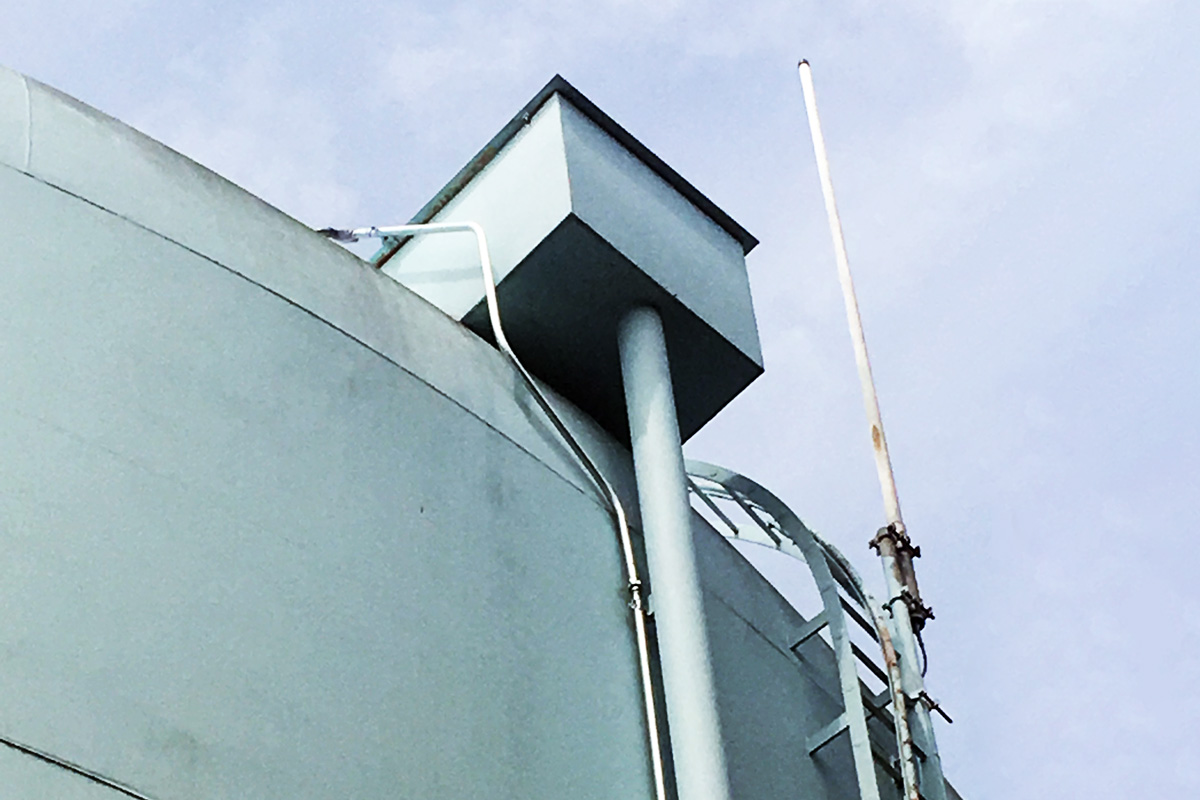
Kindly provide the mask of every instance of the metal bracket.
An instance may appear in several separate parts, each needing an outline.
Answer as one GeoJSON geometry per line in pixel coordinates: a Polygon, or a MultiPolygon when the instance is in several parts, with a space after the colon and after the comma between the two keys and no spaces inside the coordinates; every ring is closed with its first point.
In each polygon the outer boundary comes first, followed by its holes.
{"type": "Polygon", "coordinates": [[[907,555],[912,558],[921,557],[920,547],[913,544],[907,534],[903,523],[894,522],[878,530],[877,534],[869,542],[870,547],[880,554],[881,543],[886,539],[890,539],[898,553],[907,555]]]}
{"type": "Polygon", "coordinates": [[[926,622],[934,618],[933,610],[921,601],[911,560],[920,556],[920,548],[911,543],[902,522],[893,522],[878,530],[877,535],[870,540],[869,544],[882,558],[893,560],[897,581],[902,585],[901,596],[908,607],[909,615],[913,629],[918,632],[924,628],[926,622]]]}
{"type": "Polygon", "coordinates": [[[917,699],[924,703],[930,710],[938,713],[948,724],[953,724],[953,720],[931,696],[927,692],[923,691],[918,695],[917,699]]]}
{"type": "Polygon", "coordinates": [[[825,611],[822,611],[803,625],[800,631],[799,639],[789,648],[794,651],[815,635],[822,629],[828,625],[828,619],[825,611]]]}
{"type": "Polygon", "coordinates": [[[814,734],[808,740],[808,746],[809,754],[812,755],[835,739],[838,735],[849,729],[846,713],[842,713],[814,734]]]}

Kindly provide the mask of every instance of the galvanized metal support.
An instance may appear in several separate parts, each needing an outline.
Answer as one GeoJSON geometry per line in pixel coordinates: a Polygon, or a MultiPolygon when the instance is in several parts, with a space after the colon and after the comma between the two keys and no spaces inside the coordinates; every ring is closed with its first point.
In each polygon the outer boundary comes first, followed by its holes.
{"type": "Polygon", "coordinates": [[[910,609],[910,595],[898,562],[891,526],[883,529],[873,541],[880,554],[889,597],[887,608],[895,646],[899,654],[899,671],[904,694],[910,703],[909,726],[913,744],[925,757],[918,762],[920,775],[919,786],[923,800],[946,800],[945,783],[926,698],[923,678],[919,669],[910,609]]]}
{"type": "Polygon", "coordinates": [[[639,306],[628,313],[619,326],[619,348],[643,533],[645,538],[676,782],[680,800],[726,800],[730,797],[692,529],[692,511],[687,498],[686,478],[665,338],[660,317],[654,309],[639,306]]]}

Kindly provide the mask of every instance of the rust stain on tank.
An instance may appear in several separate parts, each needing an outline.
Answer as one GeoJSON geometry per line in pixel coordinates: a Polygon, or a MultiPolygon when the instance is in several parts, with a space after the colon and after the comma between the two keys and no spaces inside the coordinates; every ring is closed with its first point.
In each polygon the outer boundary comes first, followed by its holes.
{"type": "Polygon", "coordinates": [[[882,433],[878,425],[872,425],[872,437],[873,445],[876,450],[882,450],[882,433]]]}

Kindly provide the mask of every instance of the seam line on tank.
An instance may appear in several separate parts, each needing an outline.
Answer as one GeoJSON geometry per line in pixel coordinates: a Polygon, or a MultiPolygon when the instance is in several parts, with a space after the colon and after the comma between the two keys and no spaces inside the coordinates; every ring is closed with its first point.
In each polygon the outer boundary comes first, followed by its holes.
{"type": "Polygon", "coordinates": [[[708,587],[703,587],[706,593],[711,592],[712,596],[750,629],[773,649],[785,657],[800,675],[829,698],[841,702],[841,694],[830,689],[817,679],[813,671],[799,668],[798,654],[786,650],[778,645],[764,632],[722,596],[708,587]]]}
{"type": "Polygon", "coordinates": [[[195,249],[83,196],[24,171],[23,173],[48,187],[61,192],[115,217],[172,244],[269,293],[368,350],[454,404],[541,465],[547,470],[601,508],[608,509],[601,499],[565,475],[472,409],[423,377],[354,335],[282,293],[195,249]]]}
{"type": "Polygon", "coordinates": [[[93,782],[137,800],[154,800],[150,797],[127,785],[62,758],[28,745],[16,741],[4,736],[0,736],[0,744],[24,754],[77,775],[93,782]]]}
{"type": "Polygon", "coordinates": [[[706,586],[706,591],[711,592],[712,596],[752,630],[758,636],[780,654],[786,656],[790,661],[795,658],[795,654],[780,646],[776,642],[724,597],[719,593],[706,586]]]}

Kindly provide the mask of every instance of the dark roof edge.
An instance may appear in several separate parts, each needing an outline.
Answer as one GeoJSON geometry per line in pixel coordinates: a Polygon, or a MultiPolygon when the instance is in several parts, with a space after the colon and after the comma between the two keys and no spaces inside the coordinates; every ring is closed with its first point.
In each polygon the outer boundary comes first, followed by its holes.
{"type": "Polygon", "coordinates": [[[555,94],[559,94],[605,132],[628,150],[736,240],[747,255],[759,241],[684,178],[576,89],[560,75],[555,75],[514,118],[507,123],[412,219],[413,224],[428,222],[457,195],[462,188],[485,167],[532,118],[541,107],[555,94]]]}

